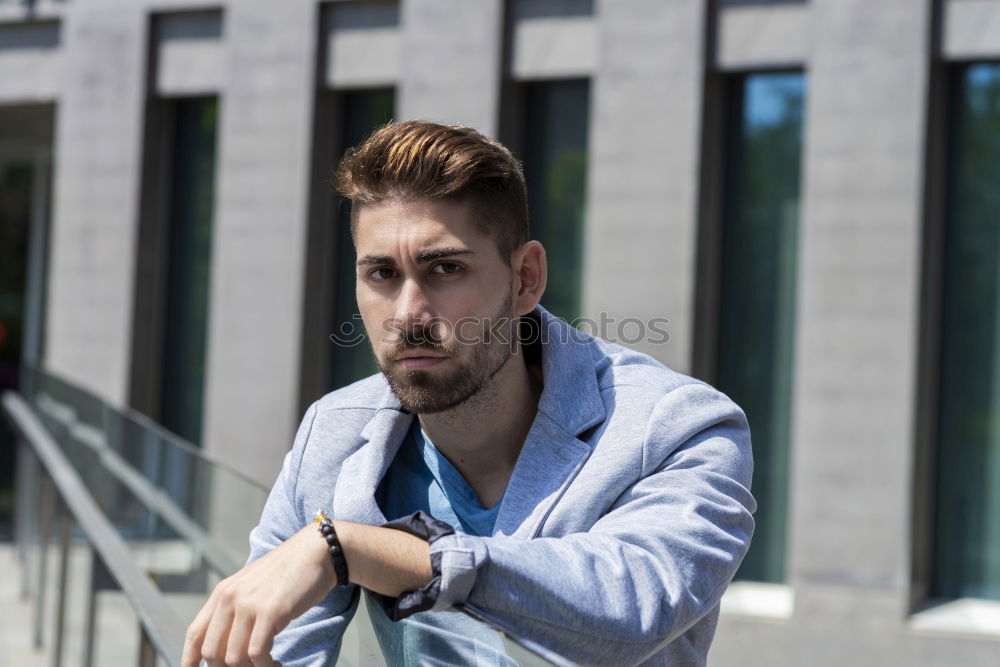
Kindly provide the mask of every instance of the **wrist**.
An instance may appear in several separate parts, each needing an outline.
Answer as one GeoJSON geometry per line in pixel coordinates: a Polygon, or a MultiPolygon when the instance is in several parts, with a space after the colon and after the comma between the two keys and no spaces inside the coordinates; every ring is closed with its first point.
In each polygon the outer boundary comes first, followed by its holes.
{"type": "Polygon", "coordinates": [[[347,569],[348,576],[351,583],[358,583],[354,574],[354,566],[358,565],[357,560],[357,556],[352,551],[350,546],[353,532],[352,528],[358,524],[342,520],[332,520],[333,525],[337,535],[347,569]]]}
{"type": "Polygon", "coordinates": [[[324,590],[332,590],[336,585],[336,574],[323,536],[319,532],[315,523],[310,523],[301,529],[302,539],[308,546],[310,568],[315,568],[320,574],[324,590]]]}
{"type": "Polygon", "coordinates": [[[319,510],[315,516],[316,528],[320,538],[318,542],[323,548],[322,565],[324,576],[329,589],[339,586],[346,586],[349,582],[348,566],[343,546],[340,540],[336,523],[319,510]]]}

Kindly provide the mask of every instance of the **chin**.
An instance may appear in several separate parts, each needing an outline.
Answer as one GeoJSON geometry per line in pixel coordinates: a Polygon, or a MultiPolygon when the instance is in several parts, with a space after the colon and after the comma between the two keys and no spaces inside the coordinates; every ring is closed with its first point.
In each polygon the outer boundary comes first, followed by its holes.
{"type": "Polygon", "coordinates": [[[435,378],[428,371],[416,370],[386,376],[391,389],[408,412],[419,414],[429,414],[447,411],[460,405],[476,392],[477,388],[468,386],[453,377],[435,378]]]}

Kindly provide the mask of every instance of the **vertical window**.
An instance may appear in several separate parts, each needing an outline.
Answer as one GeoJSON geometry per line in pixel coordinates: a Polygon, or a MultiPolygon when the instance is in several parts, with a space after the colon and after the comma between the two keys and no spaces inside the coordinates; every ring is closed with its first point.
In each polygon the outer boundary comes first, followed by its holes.
{"type": "MultiPolygon", "coordinates": [[[[30,396],[34,377],[34,368],[40,365],[44,349],[44,321],[50,193],[55,106],[48,104],[0,105],[0,391],[19,390],[30,396]]],[[[0,539],[9,539],[15,501],[16,453],[17,438],[5,419],[0,421],[0,539]]]]}
{"type": "Polygon", "coordinates": [[[935,551],[932,594],[945,597],[974,597],[1000,599],[1000,190],[996,176],[1000,168],[1000,64],[974,64],[958,69],[953,101],[944,266],[937,474],[935,551]]]}
{"type": "MultiPolygon", "coordinates": [[[[353,334],[363,330],[355,294],[355,250],[350,231],[350,202],[341,201],[336,214],[336,258],[332,265],[333,297],[334,301],[333,318],[329,331],[344,333],[343,340],[351,339],[353,334]]],[[[394,113],[395,91],[378,89],[342,93],[341,101],[342,132],[339,143],[344,149],[359,145],[379,126],[392,120],[394,113]]],[[[370,344],[366,340],[350,346],[333,339],[331,375],[333,390],[379,371],[372,356],[370,344]]]]}
{"type": "Polygon", "coordinates": [[[540,241],[546,249],[548,261],[548,282],[541,304],[556,315],[570,321],[581,315],[581,287],[589,113],[589,80],[567,81],[525,83],[523,91],[524,112],[523,157],[528,193],[532,237],[540,241]]]}
{"type": "MultiPolygon", "coordinates": [[[[23,353],[22,334],[24,327],[23,316],[26,297],[26,288],[29,230],[32,223],[31,208],[35,176],[30,163],[8,163],[5,156],[0,153],[0,392],[19,389],[20,365],[23,353]]],[[[11,519],[14,515],[16,455],[17,437],[5,420],[0,426],[0,539],[9,539],[11,519]]]]}
{"type": "Polygon", "coordinates": [[[754,540],[737,576],[743,579],[772,582],[784,581],[787,513],[791,393],[803,111],[805,80],[801,73],[757,73],[739,77],[733,81],[723,213],[717,350],[716,385],[746,410],[751,430],[755,461],[753,492],[759,503],[754,540]]]}
{"type": "Polygon", "coordinates": [[[210,266],[214,203],[217,119],[218,115],[217,97],[176,99],[170,103],[173,108],[173,143],[170,173],[165,306],[165,334],[162,340],[161,364],[162,392],[160,396],[160,422],[167,428],[191,442],[199,443],[201,439],[204,388],[210,266]]]}
{"type": "MultiPolygon", "coordinates": [[[[22,345],[23,317],[25,305],[29,230],[32,223],[32,195],[37,186],[34,182],[35,173],[29,161],[8,162],[0,153],[0,390],[17,390],[19,386],[20,364],[22,356],[22,345]]],[[[5,424],[0,427],[0,433],[5,439],[8,431],[5,424]]],[[[4,449],[0,454],[7,456],[8,450],[4,449]]],[[[9,442],[13,445],[15,441],[12,436],[9,442]]]]}

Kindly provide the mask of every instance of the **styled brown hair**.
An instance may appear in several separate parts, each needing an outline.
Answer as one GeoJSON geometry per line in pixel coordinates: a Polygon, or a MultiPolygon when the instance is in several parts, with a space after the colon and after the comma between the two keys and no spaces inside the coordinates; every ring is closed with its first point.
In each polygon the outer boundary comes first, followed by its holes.
{"type": "Polygon", "coordinates": [[[395,199],[424,198],[470,202],[476,227],[495,241],[501,257],[509,262],[513,252],[530,238],[526,187],[521,165],[506,147],[468,127],[413,120],[381,126],[361,145],[347,151],[334,175],[337,191],[352,202],[351,231],[356,236],[358,205],[374,205],[395,199]]]}

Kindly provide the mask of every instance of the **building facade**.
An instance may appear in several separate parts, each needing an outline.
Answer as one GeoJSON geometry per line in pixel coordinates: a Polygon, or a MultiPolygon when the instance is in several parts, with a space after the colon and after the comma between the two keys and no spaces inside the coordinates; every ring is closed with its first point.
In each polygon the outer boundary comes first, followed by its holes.
{"type": "Polygon", "coordinates": [[[544,303],[555,313],[719,386],[747,410],[753,432],[758,525],[752,550],[724,600],[712,665],[1000,665],[1000,93],[1000,0],[373,0],[280,2],[276,0],[44,0],[0,4],[0,210],[10,223],[4,251],[11,297],[2,303],[21,356],[124,406],[134,407],[262,482],[273,481],[304,408],[320,395],[375,370],[354,318],[353,257],[344,208],[327,181],[342,152],[387,119],[423,118],[470,125],[510,145],[526,165],[534,233],[547,247],[552,274],[544,303]],[[650,335],[650,322],[665,320],[669,336],[650,335]]]}

